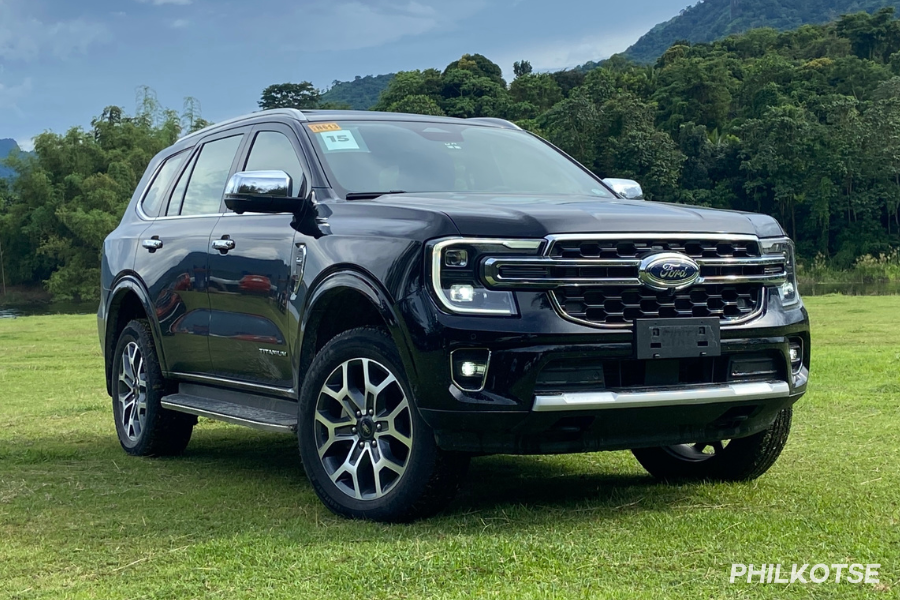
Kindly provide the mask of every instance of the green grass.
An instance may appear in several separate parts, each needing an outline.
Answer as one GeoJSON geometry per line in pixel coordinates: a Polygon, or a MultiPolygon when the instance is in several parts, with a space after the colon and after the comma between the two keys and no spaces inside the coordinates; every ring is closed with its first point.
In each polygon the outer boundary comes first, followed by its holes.
{"type": "Polygon", "coordinates": [[[796,406],[792,436],[781,459],[765,477],[748,484],[661,485],[649,478],[627,452],[550,457],[489,457],[475,460],[466,487],[446,514],[404,527],[351,522],[331,516],[317,500],[303,474],[292,436],[267,435],[202,419],[185,456],[171,460],[127,458],[117,444],[102,376],[102,361],[93,317],[53,316],[0,320],[0,598],[412,598],[831,598],[896,597],[900,583],[900,335],[897,298],[823,297],[808,300],[814,328],[813,376],[809,394],[796,406]],[[731,563],[881,563],[881,584],[765,585],[727,582],[731,563]]]}

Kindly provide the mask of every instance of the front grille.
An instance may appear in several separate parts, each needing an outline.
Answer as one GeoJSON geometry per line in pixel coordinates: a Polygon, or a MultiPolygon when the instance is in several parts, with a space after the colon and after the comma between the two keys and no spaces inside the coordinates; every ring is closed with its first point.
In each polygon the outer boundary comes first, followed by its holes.
{"type": "Polygon", "coordinates": [[[545,290],[561,314],[580,323],[602,327],[629,327],[636,318],[718,317],[723,325],[742,323],[762,313],[766,286],[782,285],[787,277],[786,263],[782,255],[762,255],[760,241],[752,235],[698,234],[662,234],[655,233],[584,236],[549,236],[547,246],[541,256],[499,256],[483,259],[479,273],[489,288],[501,290],[545,290]],[[664,253],[678,253],[690,258],[700,267],[698,277],[684,289],[662,291],[643,270],[649,267],[645,259],[664,253]]]}
{"type": "Polygon", "coordinates": [[[709,258],[752,258],[761,256],[759,244],[756,240],[704,239],[693,240],[687,239],[655,239],[651,237],[641,239],[624,237],[620,239],[572,239],[556,240],[550,250],[550,257],[558,259],[612,259],[641,258],[652,252],[661,252],[665,251],[682,253],[694,259],[709,258]]]}
{"type": "MultiPolygon", "coordinates": [[[[553,280],[557,281],[574,280],[601,280],[637,278],[639,270],[637,265],[627,266],[604,266],[598,261],[583,260],[563,264],[546,261],[543,265],[527,264],[504,264],[497,269],[498,276],[505,281],[536,280],[553,280]]],[[[700,275],[705,278],[730,277],[746,277],[763,276],[783,272],[783,267],[757,264],[737,264],[712,265],[701,264],[700,275]]]]}
{"type": "Polygon", "coordinates": [[[564,313],[573,319],[599,325],[630,325],[634,319],[652,318],[717,317],[724,323],[743,319],[752,315],[761,307],[763,286],[759,284],[742,284],[738,285],[701,285],[678,291],[657,292],[641,286],[595,286],[583,287],[569,286],[561,287],[550,292],[564,313]]]}

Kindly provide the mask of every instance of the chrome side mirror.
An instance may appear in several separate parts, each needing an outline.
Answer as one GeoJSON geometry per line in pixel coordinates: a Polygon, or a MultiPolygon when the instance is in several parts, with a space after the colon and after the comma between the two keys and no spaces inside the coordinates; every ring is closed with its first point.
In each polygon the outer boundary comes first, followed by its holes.
{"type": "Polygon", "coordinates": [[[236,173],[230,180],[225,191],[225,195],[271,196],[286,197],[291,196],[292,178],[283,171],[248,171],[236,173]]]}
{"type": "Polygon", "coordinates": [[[290,176],[282,171],[249,171],[236,173],[227,184],[225,192],[225,203],[228,208],[239,214],[247,212],[264,213],[292,213],[297,214],[303,211],[309,203],[305,177],[300,183],[299,197],[291,196],[293,182],[290,176]]]}
{"type": "Polygon", "coordinates": [[[613,190],[617,194],[627,199],[644,200],[644,194],[641,185],[636,181],[627,179],[607,178],[602,181],[613,190]]]}

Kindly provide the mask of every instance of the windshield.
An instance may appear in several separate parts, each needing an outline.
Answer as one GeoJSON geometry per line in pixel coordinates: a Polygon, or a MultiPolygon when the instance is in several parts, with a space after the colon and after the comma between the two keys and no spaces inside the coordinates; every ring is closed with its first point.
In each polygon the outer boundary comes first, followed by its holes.
{"type": "Polygon", "coordinates": [[[526,132],[473,125],[419,122],[363,121],[307,124],[330,181],[339,194],[400,191],[409,193],[428,192],[492,193],[572,195],[613,198],[613,194],[597,180],[550,146],[526,132]]]}

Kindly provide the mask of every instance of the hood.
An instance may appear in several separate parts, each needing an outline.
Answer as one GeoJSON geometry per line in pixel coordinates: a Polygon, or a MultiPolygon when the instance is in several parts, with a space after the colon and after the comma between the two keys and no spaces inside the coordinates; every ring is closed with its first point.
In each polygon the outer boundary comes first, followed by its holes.
{"type": "Polygon", "coordinates": [[[383,195],[372,202],[379,204],[441,212],[452,220],[462,235],[542,238],[550,234],[573,233],[622,233],[639,232],[668,233],[715,233],[754,234],[760,237],[775,237],[784,235],[781,227],[772,217],[750,213],[644,201],[573,196],[535,196],[445,193],[383,195]]]}

